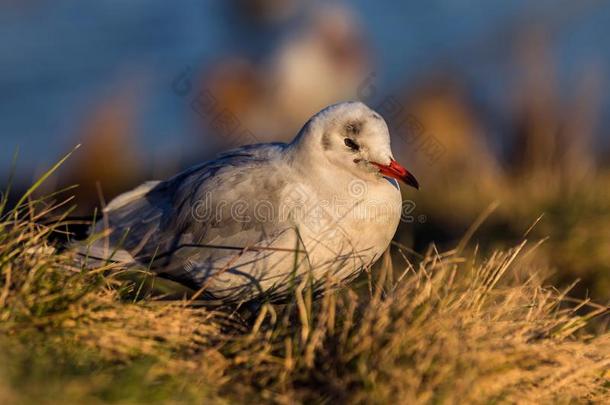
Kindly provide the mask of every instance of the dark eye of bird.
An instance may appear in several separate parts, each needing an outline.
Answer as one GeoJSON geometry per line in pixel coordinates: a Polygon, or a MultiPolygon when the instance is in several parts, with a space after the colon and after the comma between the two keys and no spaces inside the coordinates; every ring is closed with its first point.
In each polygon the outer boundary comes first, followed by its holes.
{"type": "Polygon", "coordinates": [[[351,149],[355,151],[358,151],[360,147],[355,141],[350,138],[345,138],[344,141],[345,145],[351,149]]]}

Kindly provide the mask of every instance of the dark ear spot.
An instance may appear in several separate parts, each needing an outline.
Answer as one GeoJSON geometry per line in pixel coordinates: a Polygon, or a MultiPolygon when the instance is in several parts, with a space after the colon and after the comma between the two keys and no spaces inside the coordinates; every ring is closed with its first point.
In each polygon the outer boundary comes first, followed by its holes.
{"type": "Polygon", "coordinates": [[[363,125],[361,121],[352,121],[345,125],[345,131],[347,136],[350,136],[357,135],[361,132],[362,128],[363,125]]]}
{"type": "Polygon", "coordinates": [[[328,150],[331,146],[330,137],[328,133],[326,132],[322,135],[321,143],[323,150],[328,150]]]}
{"type": "Polygon", "coordinates": [[[372,118],[373,118],[377,120],[382,120],[381,116],[379,114],[375,113],[372,114],[372,118]]]}

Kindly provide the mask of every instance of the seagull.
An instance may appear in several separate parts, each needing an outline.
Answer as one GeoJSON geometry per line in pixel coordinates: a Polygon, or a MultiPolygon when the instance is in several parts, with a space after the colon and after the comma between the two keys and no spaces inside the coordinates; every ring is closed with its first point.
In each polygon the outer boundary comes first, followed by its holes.
{"type": "Polygon", "coordinates": [[[92,226],[91,237],[80,253],[90,258],[108,260],[127,266],[141,266],[159,275],[200,290],[202,299],[226,303],[251,301],[263,298],[274,300],[284,300],[296,285],[308,284],[318,291],[327,283],[344,283],[351,280],[378,260],[390,244],[401,218],[402,199],[398,180],[415,188],[420,188],[414,176],[393,158],[387,124],[380,115],[361,102],[343,102],[325,108],[309,119],[290,143],[269,143],[248,145],[220,154],[216,159],[199,164],[164,181],[150,181],[115,198],[103,209],[103,218],[92,226]]]}

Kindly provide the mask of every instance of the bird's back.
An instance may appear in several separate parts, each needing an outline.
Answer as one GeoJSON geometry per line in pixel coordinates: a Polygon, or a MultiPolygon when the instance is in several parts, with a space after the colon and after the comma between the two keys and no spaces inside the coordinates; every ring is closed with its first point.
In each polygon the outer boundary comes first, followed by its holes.
{"type": "Polygon", "coordinates": [[[256,201],[265,201],[274,206],[285,183],[282,167],[272,168],[282,163],[280,156],[286,145],[278,144],[251,145],[224,153],[216,159],[191,168],[165,181],[157,182],[148,182],[131,191],[117,197],[104,209],[104,218],[95,225],[93,234],[102,234],[107,228],[110,236],[101,238],[88,248],[89,256],[105,259],[112,258],[145,266],[184,282],[198,283],[199,275],[189,271],[189,267],[235,254],[236,250],[256,244],[278,232],[277,218],[269,218],[268,224],[253,219],[251,210],[257,207],[256,201]],[[222,248],[211,248],[218,245],[222,248]]]}

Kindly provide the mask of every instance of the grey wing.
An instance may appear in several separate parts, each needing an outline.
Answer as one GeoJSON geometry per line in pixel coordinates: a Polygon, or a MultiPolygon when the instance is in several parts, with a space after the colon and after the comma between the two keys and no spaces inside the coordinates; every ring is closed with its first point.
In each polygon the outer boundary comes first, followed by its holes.
{"type": "Polygon", "coordinates": [[[108,256],[114,253],[113,259],[135,262],[183,282],[193,281],[194,276],[188,268],[194,263],[213,262],[228,256],[234,255],[243,248],[273,237],[281,231],[274,222],[263,224],[236,218],[229,203],[241,200],[245,202],[253,198],[264,198],[271,202],[283,184],[281,178],[269,176],[268,163],[284,148],[284,144],[268,144],[244,147],[221,155],[218,159],[192,168],[164,182],[150,182],[118,197],[109,204],[105,211],[105,218],[96,225],[95,232],[102,232],[106,226],[110,229],[110,237],[100,239],[93,248],[94,255],[108,256]]]}

